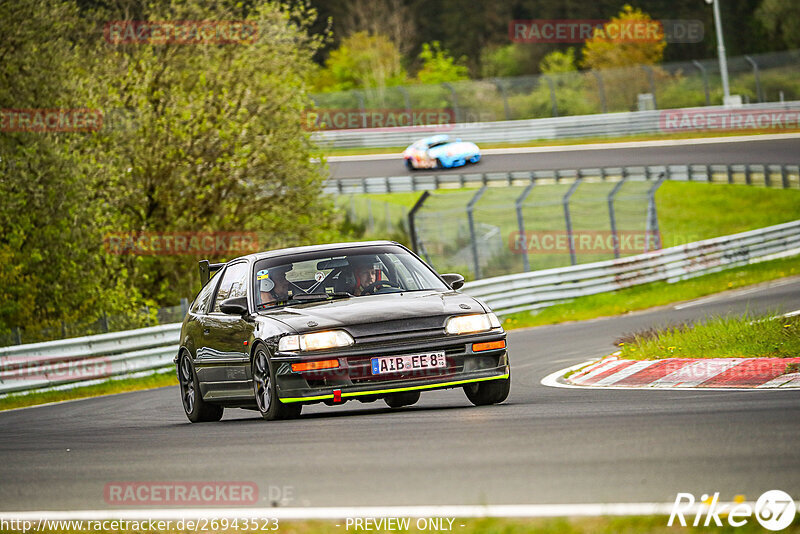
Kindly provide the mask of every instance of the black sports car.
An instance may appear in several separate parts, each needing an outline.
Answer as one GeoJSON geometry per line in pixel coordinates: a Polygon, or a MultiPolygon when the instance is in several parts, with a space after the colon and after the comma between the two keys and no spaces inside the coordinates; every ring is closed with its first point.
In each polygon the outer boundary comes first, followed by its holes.
{"type": "Polygon", "coordinates": [[[175,359],[185,413],[192,422],[220,420],[225,407],[256,409],[268,420],[298,417],[304,404],[322,402],[333,405],[356,399],[364,403],[382,399],[391,407],[409,406],[418,400],[422,390],[462,387],[473,405],[497,404],[507,398],[510,386],[510,369],[506,349],[506,335],[496,316],[483,303],[457,291],[465,282],[459,274],[439,275],[407,248],[390,241],[311,246],[271,251],[240,257],[222,265],[200,261],[201,280],[205,284],[191,305],[182,325],[179,352],[175,359]]]}

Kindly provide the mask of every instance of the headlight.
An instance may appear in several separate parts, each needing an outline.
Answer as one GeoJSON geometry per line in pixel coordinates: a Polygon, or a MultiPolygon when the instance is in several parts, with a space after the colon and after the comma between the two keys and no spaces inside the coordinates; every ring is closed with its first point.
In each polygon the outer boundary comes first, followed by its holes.
{"type": "Polygon", "coordinates": [[[449,319],[446,325],[446,332],[449,334],[457,334],[474,333],[488,331],[494,328],[498,328],[502,325],[494,313],[488,313],[486,314],[480,314],[456,316],[449,319]]]}
{"type": "Polygon", "coordinates": [[[282,352],[291,351],[309,351],[349,346],[353,344],[354,340],[347,332],[340,330],[333,330],[299,335],[291,335],[282,337],[279,341],[278,350],[282,352]]]}

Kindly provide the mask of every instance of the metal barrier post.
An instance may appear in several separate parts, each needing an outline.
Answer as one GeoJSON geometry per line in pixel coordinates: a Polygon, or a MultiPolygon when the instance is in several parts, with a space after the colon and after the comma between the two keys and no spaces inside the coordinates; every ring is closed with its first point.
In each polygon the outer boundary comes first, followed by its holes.
{"type": "Polygon", "coordinates": [[[654,196],[659,187],[661,186],[665,179],[665,174],[662,172],[653,186],[649,189],[647,194],[648,198],[648,206],[646,228],[645,252],[649,252],[650,236],[653,235],[655,239],[654,250],[661,249],[661,241],[657,213],[654,196]]]}
{"type": "MultiPolygon", "coordinates": [[[[518,226],[519,235],[524,239],[527,245],[527,239],[525,239],[525,232],[524,217],[522,211],[522,206],[527,197],[530,193],[535,184],[536,183],[532,181],[524,190],[518,198],[516,199],[515,204],[518,226]]],[[[525,273],[530,271],[530,264],[526,244],[526,246],[522,253],[523,257],[523,265],[525,273]]]]}
{"type": "Polygon", "coordinates": [[[510,120],[510,108],[508,103],[507,96],[504,84],[502,79],[498,78],[493,78],[492,82],[498,89],[502,98],[505,116],[505,120],[510,120]]]}
{"type": "Polygon", "coordinates": [[[610,225],[612,234],[612,238],[614,245],[614,258],[620,258],[620,251],[618,233],[615,216],[614,201],[615,197],[628,178],[626,169],[622,168],[622,178],[612,189],[607,198],[610,225]]]}
{"type": "Polygon", "coordinates": [[[430,195],[429,191],[425,190],[408,213],[408,223],[412,249],[416,254],[422,247],[421,243],[417,240],[419,239],[416,230],[415,217],[416,213],[423,205],[426,200],[430,195]]]}
{"type": "Polygon", "coordinates": [[[750,55],[745,55],[744,58],[753,68],[753,72],[755,80],[756,90],[756,94],[759,103],[764,102],[764,97],[761,86],[760,79],[760,75],[758,66],[754,59],[750,55]]]}
{"type": "Polygon", "coordinates": [[[652,96],[653,98],[654,109],[658,109],[657,99],[656,94],[656,87],[654,77],[653,69],[647,65],[643,65],[642,67],[647,73],[648,78],[652,96]]]}
{"type": "Polygon", "coordinates": [[[707,71],[703,65],[697,60],[693,60],[692,62],[700,71],[702,76],[705,98],[706,106],[710,106],[710,93],[708,80],[707,71]]]}
{"type": "MultiPolygon", "coordinates": [[[[365,101],[363,93],[359,90],[354,90],[354,93],[357,99],[359,104],[359,108],[362,114],[362,118],[365,120],[366,119],[365,108],[365,101]]],[[[367,126],[362,124],[363,126],[365,127],[367,126]]]]}
{"type": "Polygon", "coordinates": [[[451,92],[453,108],[454,108],[454,113],[456,122],[461,122],[460,120],[461,116],[458,101],[456,92],[454,88],[451,84],[446,82],[442,82],[441,86],[447,89],[451,92]]]}
{"type": "Polygon", "coordinates": [[[406,111],[410,116],[412,113],[411,105],[410,101],[410,97],[407,90],[404,86],[398,86],[397,88],[401,93],[403,95],[406,111]]]}
{"type": "Polygon", "coordinates": [[[466,206],[468,221],[474,265],[475,278],[480,279],[481,275],[476,232],[474,222],[474,217],[473,213],[475,205],[488,187],[484,184],[475,194],[466,206]]]}
{"type": "Polygon", "coordinates": [[[571,219],[569,208],[569,202],[570,198],[582,181],[582,177],[578,177],[564,196],[562,200],[568,242],[570,254],[571,265],[576,265],[576,256],[573,238],[571,219]]]}
{"type": "Polygon", "coordinates": [[[559,117],[558,111],[556,95],[554,83],[550,76],[544,75],[543,77],[545,78],[548,84],[551,98],[552,114],[553,117],[559,117]]]}
{"type": "Polygon", "coordinates": [[[602,112],[607,113],[608,112],[604,86],[601,74],[595,70],[590,71],[595,77],[598,83],[598,92],[601,100],[602,112]]]}

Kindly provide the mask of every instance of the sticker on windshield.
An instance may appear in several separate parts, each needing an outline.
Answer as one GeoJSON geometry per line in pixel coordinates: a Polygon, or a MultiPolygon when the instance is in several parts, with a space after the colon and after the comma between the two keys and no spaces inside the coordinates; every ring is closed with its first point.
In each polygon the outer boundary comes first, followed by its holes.
{"type": "Polygon", "coordinates": [[[265,269],[261,270],[256,273],[257,279],[258,280],[269,278],[269,273],[268,269],[265,269]]]}
{"type": "Polygon", "coordinates": [[[321,282],[324,280],[325,276],[325,275],[323,272],[319,271],[317,271],[314,277],[317,282],[321,282]]]}

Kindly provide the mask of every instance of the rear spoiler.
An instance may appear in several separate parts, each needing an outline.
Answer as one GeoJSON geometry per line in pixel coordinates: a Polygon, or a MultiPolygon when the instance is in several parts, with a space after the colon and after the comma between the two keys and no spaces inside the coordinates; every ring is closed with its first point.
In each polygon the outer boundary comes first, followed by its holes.
{"type": "Polygon", "coordinates": [[[217,272],[225,266],[225,263],[211,263],[207,260],[199,260],[199,270],[200,274],[201,286],[203,287],[207,284],[210,279],[212,274],[217,272]]]}

